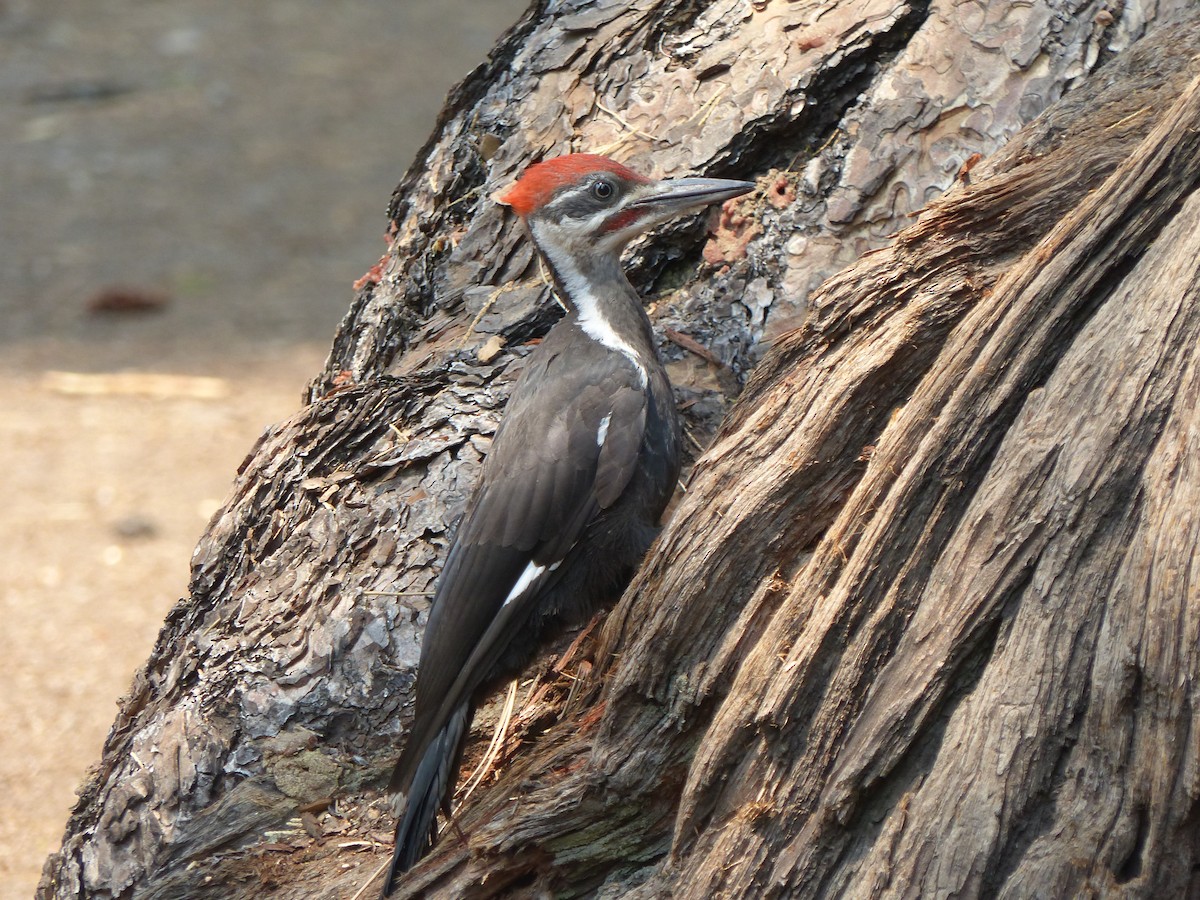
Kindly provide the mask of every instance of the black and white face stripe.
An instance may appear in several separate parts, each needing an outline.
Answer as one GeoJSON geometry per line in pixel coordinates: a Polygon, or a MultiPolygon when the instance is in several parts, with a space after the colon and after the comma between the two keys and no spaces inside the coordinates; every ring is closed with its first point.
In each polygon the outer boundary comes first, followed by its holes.
{"type": "Polygon", "coordinates": [[[581,184],[565,189],[539,212],[539,216],[560,220],[566,219],[596,221],[602,221],[619,203],[628,192],[628,187],[611,173],[601,172],[591,177],[581,184]]]}

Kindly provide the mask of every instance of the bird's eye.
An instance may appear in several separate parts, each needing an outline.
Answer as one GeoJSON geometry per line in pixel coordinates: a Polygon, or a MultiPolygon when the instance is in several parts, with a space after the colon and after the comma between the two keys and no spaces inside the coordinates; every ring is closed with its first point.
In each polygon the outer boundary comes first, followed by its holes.
{"type": "Polygon", "coordinates": [[[596,180],[591,187],[591,193],[597,200],[606,201],[612,198],[615,191],[614,187],[609,181],[603,180],[596,180]]]}

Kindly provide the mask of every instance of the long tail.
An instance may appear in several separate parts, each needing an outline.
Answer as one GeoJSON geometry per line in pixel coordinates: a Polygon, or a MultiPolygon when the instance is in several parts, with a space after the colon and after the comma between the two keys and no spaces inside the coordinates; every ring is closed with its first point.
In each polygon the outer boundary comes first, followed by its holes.
{"type": "Polygon", "coordinates": [[[436,838],[436,816],[439,808],[447,807],[459,764],[463,740],[471,717],[471,705],[467,702],[453,712],[446,724],[425,750],[412,781],[404,796],[404,810],[396,829],[395,849],[382,894],[385,898],[391,895],[397,877],[410,868],[431,848],[436,838]]]}

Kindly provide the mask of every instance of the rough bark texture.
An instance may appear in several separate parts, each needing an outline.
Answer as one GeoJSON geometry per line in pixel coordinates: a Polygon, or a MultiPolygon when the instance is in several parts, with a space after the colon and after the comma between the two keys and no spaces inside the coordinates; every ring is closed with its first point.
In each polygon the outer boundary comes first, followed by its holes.
{"type": "Polygon", "coordinates": [[[695,3],[640,1],[538,4],[452,97],[436,133],[393,198],[391,249],[362,286],[306,407],[259,441],[196,552],[190,597],[174,610],[122,710],[40,887],[42,897],[351,897],[387,853],[381,782],[400,742],[428,589],[529,338],[548,326],[555,309],[517,227],[486,196],[531,159],[571,149],[601,150],[655,176],[700,172],[759,178],[762,190],[705,229],[689,222],[640,244],[632,255],[697,444],[704,443],[765,342],[772,344],[695,472],[652,556],[579,665],[570,702],[552,670],[523,719],[529,741],[461,811],[465,841],[448,839],[403,883],[408,895],[774,896],[1179,894],[1196,890],[1199,761],[1193,715],[1200,665],[1200,601],[1194,581],[1200,490],[1200,236],[1200,25],[1195,14],[1133,44],[1168,4],[1098,4],[695,3]],[[973,152],[994,155],[953,183],[973,152]]]}

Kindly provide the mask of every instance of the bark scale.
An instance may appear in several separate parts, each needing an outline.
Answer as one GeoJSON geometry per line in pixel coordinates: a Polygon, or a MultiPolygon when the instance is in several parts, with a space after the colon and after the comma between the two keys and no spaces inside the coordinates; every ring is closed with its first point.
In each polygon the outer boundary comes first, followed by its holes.
{"type": "Polygon", "coordinates": [[[650,174],[758,177],[762,192],[708,227],[688,222],[636,247],[633,272],[651,305],[696,444],[716,432],[651,557],[611,617],[580,645],[571,698],[552,676],[524,717],[528,741],[462,809],[464,841],[446,840],[404,883],[409,895],[774,896],[960,894],[1167,896],[1195,890],[1198,759],[1194,729],[1200,607],[1195,583],[1200,383],[1193,354],[1200,328],[1200,95],[1196,14],[1134,42],[1169,4],[1065,4],[693,3],[644,1],[537,5],[451,97],[438,129],[393,198],[390,251],[362,285],[305,407],[258,442],[196,552],[190,595],[175,608],[123,707],[40,887],[42,897],[351,897],[385,856],[389,826],[379,792],[401,737],[428,591],[528,339],[545,329],[555,313],[526,242],[486,196],[532,158],[578,148],[606,152],[650,174]],[[716,425],[753,365],[758,364],[719,432],[716,425]]]}

